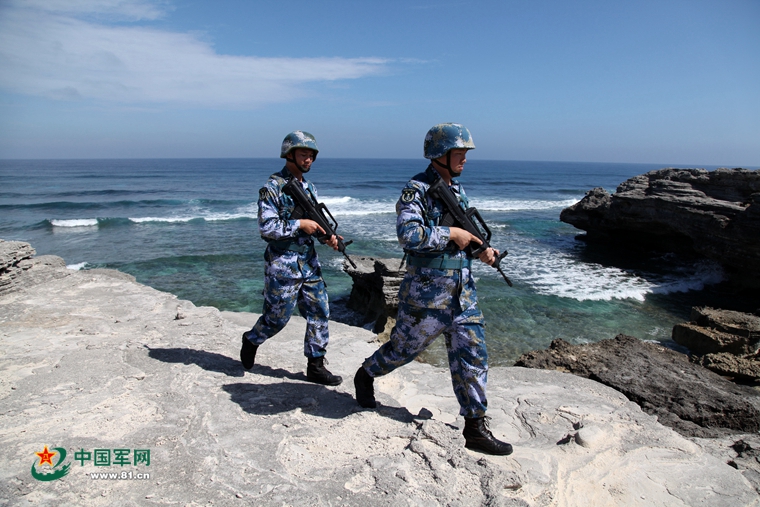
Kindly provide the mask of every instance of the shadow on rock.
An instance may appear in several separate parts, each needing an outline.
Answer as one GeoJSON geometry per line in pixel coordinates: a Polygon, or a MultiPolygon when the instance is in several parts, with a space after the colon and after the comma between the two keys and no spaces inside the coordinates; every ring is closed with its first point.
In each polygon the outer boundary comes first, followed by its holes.
{"type": "Polygon", "coordinates": [[[149,350],[148,356],[152,358],[164,362],[171,363],[195,364],[205,370],[222,373],[234,377],[243,377],[244,371],[240,363],[240,361],[221,354],[199,350],[183,348],[156,348],[152,349],[146,346],[149,350]]]}
{"type": "MultiPolygon", "coordinates": [[[[243,410],[249,413],[259,415],[273,415],[285,413],[299,408],[305,413],[326,418],[337,419],[345,417],[361,409],[356,401],[350,394],[334,390],[317,384],[307,383],[256,384],[248,383],[235,383],[221,386],[230,396],[231,400],[240,405],[243,410]]],[[[410,423],[425,416],[415,417],[404,407],[381,406],[377,410],[378,414],[400,422],[410,423]]]]}
{"type": "Polygon", "coordinates": [[[302,372],[294,373],[281,368],[273,368],[265,365],[257,364],[250,370],[250,373],[256,374],[273,378],[286,379],[307,382],[307,376],[302,372]]]}

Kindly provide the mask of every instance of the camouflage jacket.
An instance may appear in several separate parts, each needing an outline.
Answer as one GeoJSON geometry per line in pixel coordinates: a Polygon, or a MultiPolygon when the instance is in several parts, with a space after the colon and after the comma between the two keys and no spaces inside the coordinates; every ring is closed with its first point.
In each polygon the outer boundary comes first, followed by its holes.
{"type": "MultiPolygon", "coordinates": [[[[259,190],[258,211],[258,225],[262,239],[268,242],[279,240],[292,240],[300,245],[313,244],[313,238],[299,229],[300,221],[289,219],[295,207],[295,203],[292,197],[283,193],[282,189],[292,174],[284,167],[279,173],[272,174],[266,184],[259,190]]],[[[315,202],[317,202],[317,192],[313,184],[304,179],[305,189],[315,202]]]]}
{"type": "MultiPolygon", "coordinates": [[[[396,205],[397,219],[397,235],[399,242],[408,255],[441,256],[454,259],[465,259],[469,257],[450,240],[450,228],[438,225],[443,213],[443,203],[427,195],[427,190],[438,175],[431,165],[425,171],[415,176],[407,183],[396,205]]],[[[438,269],[408,265],[406,275],[401,285],[399,294],[400,302],[418,307],[442,309],[452,309],[458,305],[462,311],[477,305],[477,298],[474,281],[469,267],[465,267],[460,270],[438,269]]],[[[452,179],[452,188],[464,210],[468,207],[468,200],[460,183],[452,179]]]]}
{"type": "MultiPolygon", "coordinates": [[[[321,276],[321,270],[315,250],[313,237],[299,229],[300,220],[291,220],[290,217],[295,207],[295,203],[292,197],[283,193],[282,189],[292,174],[284,167],[280,172],[271,175],[266,184],[259,190],[258,211],[258,224],[261,237],[269,244],[264,258],[267,262],[266,276],[285,276],[289,278],[301,278],[308,279],[321,276]],[[294,245],[310,247],[303,252],[297,252],[277,247],[276,245],[292,241],[294,245]]],[[[304,179],[303,183],[306,192],[317,202],[317,192],[313,184],[304,179]]]]}

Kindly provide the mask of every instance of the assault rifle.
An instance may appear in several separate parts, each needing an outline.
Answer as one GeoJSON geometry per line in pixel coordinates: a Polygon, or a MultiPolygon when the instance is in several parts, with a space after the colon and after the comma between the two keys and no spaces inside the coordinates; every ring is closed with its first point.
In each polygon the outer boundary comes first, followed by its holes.
{"type": "MultiPolygon", "coordinates": [[[[464,211],[459,205],[458,200],[445,181],[439,177],[429,188],[428,193],[433,197],[443,202],[445,210],[440,225],[449,227],[454,226],[465,230],[480,240],[481,244],[472,241],[468,247],[473,257],[478,257],[480,253],[489,248],[492,233],[475,207],[471,207],[464,211]]],[[[500,266],[501,260],[509,253],[504,249],[496,258],[492,265],[503,277],[508,285],[512,287],[512,283],[502,270],[500,266]]]]}
{"type": "Polygon", "coordinates": [[[314,235],[319,241],[323,243],[335,234],[338,242],[338,251],[344,255],[351,265],[355,268],[357,267],[345,251],[346,247],[352,243],[352,240],[345,242],[338,236],[336,232],[338,224],[327,208],[322,202],[315,205],[306,193],[300,183],[296,178],[290,178],[283,188],[283,192],[293,198],[296,203],[295,208],[289,219],[296,219],[307,218],[313,220],[324,230],[325,234],[322,234],[317,231],[314,235]]]}

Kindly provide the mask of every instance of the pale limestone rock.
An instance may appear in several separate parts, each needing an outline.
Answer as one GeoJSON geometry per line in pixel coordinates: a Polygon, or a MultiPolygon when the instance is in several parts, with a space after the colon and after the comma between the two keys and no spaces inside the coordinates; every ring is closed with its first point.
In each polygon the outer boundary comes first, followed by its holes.
{"type": "MultiPolygon", "coordinates": [[[[79,272],[0,296],[0,462],[0,497],[13,505],[137,505],[156,497],[184,505],[367,505],[643,506],[664,505],[758,506],[758,493],[741,470],[729,465],[722,448],[694,442],[659,424],[618,392],[590,380],[554,371],[496,367],[489,371],[489,412],[493,433],[515,445],[515,453],[507,457],[489,456],[465,450],[460,417],[447,370],[415,362],[377,381],[378,410],[359,409],[350,379],[334,389],[305,382],[303,349],[305,321],[296,316],[282,333],[260,347],[252,372],[244,372],[238,358],[241,334],[254,323],[258,315],[224,312],[196,306],[107,271],[79,272]],[[122,468],[150,474],[150,480],[92,480],[88,473],[123,469],[74,462],[69,476],[44,484],[31,477],[30,469],[44,445],[69,449],[150,449],[151,465],[122,468]]],[[[331,322],[330,369],[348,379],[375,347],[372,332],[331,322]]]]}

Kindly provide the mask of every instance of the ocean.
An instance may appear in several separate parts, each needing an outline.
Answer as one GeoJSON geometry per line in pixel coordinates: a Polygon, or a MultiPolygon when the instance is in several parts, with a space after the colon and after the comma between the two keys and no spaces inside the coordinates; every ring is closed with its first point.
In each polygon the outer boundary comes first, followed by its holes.
{"type": "MultiPolygon", "coordinates": [[[[270,174],[283,168],[282,159],[6,160],[0,162],[0,239],[31,242],[38,253],[62,256],[70,269],[112,268],[135,276],[138,281],[195,303],[232,311],[260,312],[262,307],[264,241],[259,237],[256,220],[258,191],[270,174]]],[[[545,348],[557,337],[575,344],[594,342],[624,333],[677,348],[670,340],[672,325],[688,320],[691,305],[721,305],[722,292],[713,290],[725,276],[714,262],[669,254],[622,253],[613,245],[588,245],[574,237],[583,232],[559,221],[560,210],[579,201],[590,188],[603,187],[612,193],[624,180],[665,165],[556,162],[486,161],[471,157],[460,179],[473,206],[477,208],[493,232],[492,246],[510,251],[501,266],[515,284],[510,289],[495,269],[476,262],[480,303],[486,318],[490,365],[511,365],[524,352],[545,348]]],[[[317,187],[320,199],[338,221],[338,233],[353,242],[346,250],[351,255],[402,259],[395,233],[395,203],[407,179],[425,169],[428,161],[392,159],[332,159],[319,157],[307,176],[317,187]]],[[[323,246],[317,247],[335,314],[350,292],[352,279],[342,271],[343,256],[323,246]]],[[[440,339],[422,359],[437,365],[447,362],[440,339]]]]}

